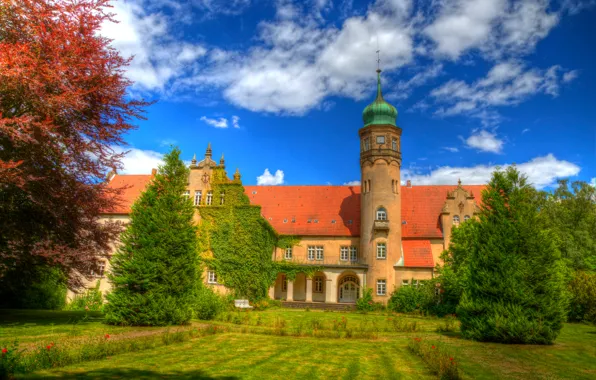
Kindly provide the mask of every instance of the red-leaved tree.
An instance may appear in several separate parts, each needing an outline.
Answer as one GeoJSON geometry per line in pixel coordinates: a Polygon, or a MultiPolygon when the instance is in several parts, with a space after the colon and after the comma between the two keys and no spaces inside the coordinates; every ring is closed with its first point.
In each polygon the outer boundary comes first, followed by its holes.
{"type": "MultiPolygon", "coordinates": [[[[103,180],[106,171],[121,167],[121,155],[115,154],[112,147],[124,144],[123,135],[134,127],[131,123],[141,117],[147,102],[128,99],[126,92],[131,83],[123,74],[130,60],[122,57],[99,32],[103,22],[112,22],[108,0],[0,0],[0,277],[11,269],[43,264],[58,265],[68,272],[86,273],[98,256],[109,252],[110,244],[119,232],[119,225],[99,221],[100,212],[113,207],[118,193],[108,188],[103,180]]],[[[70,276],[74,286],[81,282],[77,276],[70,276]]]]}

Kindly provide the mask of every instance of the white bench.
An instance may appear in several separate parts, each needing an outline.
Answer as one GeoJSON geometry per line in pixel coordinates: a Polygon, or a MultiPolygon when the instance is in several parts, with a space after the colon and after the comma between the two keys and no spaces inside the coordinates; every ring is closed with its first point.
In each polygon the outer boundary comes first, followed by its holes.
{"type": "Polygon", "coordinates": [[[250,306],[249,301],[245,299],[243,300],[235,300],[235,307],[237,308],[246,309],[250,309],[254,307],[250,306]]]}

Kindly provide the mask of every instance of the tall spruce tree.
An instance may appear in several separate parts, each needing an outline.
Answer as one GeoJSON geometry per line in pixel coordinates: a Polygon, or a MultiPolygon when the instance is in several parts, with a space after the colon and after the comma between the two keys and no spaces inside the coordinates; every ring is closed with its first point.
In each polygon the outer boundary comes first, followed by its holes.
{"type": "Polygon", "coordinates": [[[191,319],[194,296],[200,280],[198,268],[197,237],[197,228],[193,221],[194,210],[190,200],[183,196],[188,178],[188,170],[180,158],[180,150],[174,147],[164,158],[164,165],[160,167],[155,177],[132,207],[130,224],[121,236],[122,244],[113,258],[110,279],[113,289],[107,297],[106,314],[106,321],[113,324],[136,325],[151,325],[155,326],[186,323],[191,319]]]}
{"type": "Polygon", "coordinates": [[[487,188],[482,195],[483,204],[475,227],[477,235],[470,245],[463,282],[464,291],[457,313],[461,323],[462,335],[469,339],[507,343],[551,344],[559,334],[566,316],[567,300],[564,282],[564,267],[555,240],[555,235],[541,225],[535,200],[535,190],[527,183],[527,179],[512,166],[504,171],[495,171],[487,188]]]}

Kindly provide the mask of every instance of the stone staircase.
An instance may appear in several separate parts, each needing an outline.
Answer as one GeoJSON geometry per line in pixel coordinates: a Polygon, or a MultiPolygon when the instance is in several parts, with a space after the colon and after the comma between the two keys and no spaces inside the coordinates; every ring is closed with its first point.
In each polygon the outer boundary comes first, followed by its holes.
{"type": "Polygon", "coordinates": [[[293,301],[282,301],[282,307],[286,308],[303,309],[307,308],[312,309],[328,310],[337,311],[350,311],[355,310],[355,303],[329,303],[315,302],[293,301]]]}

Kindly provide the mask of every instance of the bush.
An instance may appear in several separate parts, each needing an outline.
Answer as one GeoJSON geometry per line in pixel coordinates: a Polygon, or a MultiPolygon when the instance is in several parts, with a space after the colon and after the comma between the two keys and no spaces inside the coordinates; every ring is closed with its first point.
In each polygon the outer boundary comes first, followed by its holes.
{"type": "Polygon", "coordinates": [[[356,305],[356,309],[359,311],[364,312],[381,311],[385,309],[385,307],[382,303],[374,302],[373,299],[373,288],[367,288],[363,290],[363,296],[357,300],[356,305]]]}
{"type": "Polygon", "coordinates": [[[387,306],[389,310],[393,311],[398,312],[406,313],[421,309],[421,305],[424,300],[424,294],[422,290],[417,287],[411,286],[401,286],[400,288],[393,292],[387,306]]]}
{"type": "Polygon", "coordinates": [[[33,265],[28,268],[19,268],[9,272],[0,281],[0,307],[10,308],[60,310],[65,306],[66,294],[67,290],[66,283],[66,278],[62,272],[58,267],[51,267],[44,265],[33,265]]]}
{"type": "Polygon", "coordinates": [[[193,317],[202,320],[212,320],[220,313],[226,310],[228,306],[226,298],[216,293],[210,288],[206,286],[200,286],[197,291],[197,295],[193,307],[193,317]]]}
{"type": "Polygon", "coordinates": [[[568,316],[569,321],[575,322],[579,322],[583,321],[587,322],[596,323],[596,273],[577,272],[570,284],[569,288],[571,295],[571,304],[568,316]]]}
{"type": "Polygon", "coordinates": [[[103,307],[103,297],[102,293],[99,289],[100,285],[99,279],[96,284],[95,288],[87,289],[85,293],[75,295],[73,299],[70,303],[66,305],[66,310],[85,311],[102,311],[103,307]]]}

